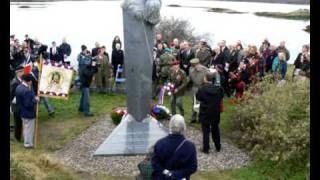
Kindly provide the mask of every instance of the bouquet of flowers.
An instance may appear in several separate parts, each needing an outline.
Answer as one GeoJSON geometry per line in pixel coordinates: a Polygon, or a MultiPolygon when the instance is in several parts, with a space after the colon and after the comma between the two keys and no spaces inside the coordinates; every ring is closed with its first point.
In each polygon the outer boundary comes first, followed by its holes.
{"type": "Polygon", "coordinates": [[[160,120],[169,119],[171,116],[169,109],[163,105],[153,105],[151,109],[151,116],[158,120],[160,120]]]}
{"type": "Polygon", "coordinates": [[[112,121],[115,125],[118,125],[121,121],[122,117],[127,114],[127,108],[125,107],[116,107],[114,108],[113,108],[110,114],[112,121]]]}
{"type": "Polygon", "coordinates": [[[165,83],[164,87],[163,87],[166,92],[167,90],[167,95],[171,96],[173,94],[174,88],[174,84],[169,82],[165,83]]]}

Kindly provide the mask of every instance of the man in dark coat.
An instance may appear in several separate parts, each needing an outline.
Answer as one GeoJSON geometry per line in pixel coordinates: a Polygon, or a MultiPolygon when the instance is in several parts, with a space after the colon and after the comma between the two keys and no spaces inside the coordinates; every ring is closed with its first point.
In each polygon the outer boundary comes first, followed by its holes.
{"type": "Polygon", "coordinates": [[[187,44],[186,42],[186,47],[181,55],[181,61],[180,68],[186,72],[187,76],[189,75],[189,70],[191,66],[190,60],[195,58],[195,53],[192,49],[192,44],[188,42],[187,44]]]}
{"type": "Polygon", "coordinates": [[[223,64],[221,65],[225,66],[225,63],[230,61],[230,51],[228,47],[227,48],[226,44],[224,40],[218,43],[218,44],[220,48],[220,52],[217,58],[219,59],[219,64],[223,64]]]}
{"type": "Polygon", "coordinates": [[[63,63],[63,59],[60,48],[56,46],[56,42],[53,41],[52,43],[52,47],[50,48],[50,52],[49,56],[50,60],[51,60],[57,63],[63,63]]]}
{"type": "Polygon", "coordinates": [[[30,38],[29,37],[27,33],[25,36],[25,40],[24,40],[27,44],[30,49],[33,50],[34,40],[30,38]]]}
{"type": "Polygon", "coordinates": [[[203,147],[202,152],[209,154],[209,148],[210,150],[209,142],[209,138],[210,130],[212,134],[212,138],[215,145],[216,151],[218,152],[221,150],[220,135],[219,125],[220,121],[220,104],[223,99],[223,89],[218,86],[213,85],[212,83],[217,74],[209,72],[205,75],[203,86],[198,90],[198,91],[196,95],[197,100],[201,101],[200,102],[200,107],[199,118],[202,126],[203,138],[203,147]]]}
{"type": "Polygon", "coordinates": [[[63,60],[66,64],[70,65],[70,62],[69,57],[71,53],[71,46],[66,42],[66,38],[63,38],[62,43],[59,47],[60,51],[61,51],[61,55],[63,59],[63,60]]]}
{"type": "Polygon", "coordinates": [[[97,41],[95,44],[95,48],[93,48],[91,52],[91,56],[94,57],[98,55],[100,47],[100,45],[97,41]]]}
{"type": "Polygon", "coordinates": [[[96,61],[92,61],[90,64],[85,66],[81,74],[80,75],[81,87],[80,85],[81,93],[80,104],[79,108],[79,112],[83,112],[85,117],[89,117],[94,115],[90,112],[89,95],[89,88],[91,84],[93,76],[97,73],[98,70],[96,66],[96,61]]]}
{"type": "Polygon", "coordinates": [[[22,122],[17,105],[16,104],[16,89],[22,82],[23,68],[22,66],[18,66],[15,71],[16,75],[15,77],[12,81],[10,85],[10,96],[11,108],[13,113],[14,121],[14,135],[17,141],[21,141],[22,122]]]}
{"type": "Polygon", "coordinates": [[[157,141],[154,147],[154,152],[151,160],[152,166],[154,170],[153,176],[153,180],[163,180],[178,179],[180,180],[184,178],[188,180],[190,179],[191,174],[195,173],[197,169],[197,160],[196,149],[194,143],[186,139],[184,136],[186,129],[184,118],[178,114],[172,117],[169,124],[169,135],[157,141]]]}
{"type": "Polygon", "coordinates": [[[24,147],[27,148],[32,148],[33,146],[33,142],[34,126],[36,115],[36,102],[39,101],[39,98],[35,96],[35,94],[32,88],[32,75],[30,74],[24,74],[22,77],[22,83],[17,86],[16,91],[16,99],[18,110],[19,113],[23,123],[23,127],[24,147]]]}

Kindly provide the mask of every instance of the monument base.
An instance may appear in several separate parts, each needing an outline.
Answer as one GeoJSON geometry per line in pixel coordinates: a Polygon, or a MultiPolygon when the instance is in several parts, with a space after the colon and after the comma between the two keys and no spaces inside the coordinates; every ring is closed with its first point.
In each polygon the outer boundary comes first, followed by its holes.
{"type": "Polygon", "coordinates": [[[168,135],[168,131],[161,123],[150,116],[146,118],[141,122],[136,121],[130,114],[128,114],[122,118],[121,122],[113,131],[109,136],[99,147],[95,152],[93,156],[106,156],[127,155],[131,155],[146,154],[149,147],[153,145],[160,139],[168,135]]]}

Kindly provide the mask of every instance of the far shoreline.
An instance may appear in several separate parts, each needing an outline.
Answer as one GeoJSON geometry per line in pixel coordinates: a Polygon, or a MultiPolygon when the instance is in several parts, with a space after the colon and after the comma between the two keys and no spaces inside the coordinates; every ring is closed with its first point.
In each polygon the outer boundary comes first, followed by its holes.
{"type": "MultiPolygon", "coordinates": [[[[202,0],[205,1],[218,1],[235,2],[246,2],[265,3],[282,4],[299,5],[310,5],[310,0],[202,0]]],[[[67,1],[65,0],[10,0],[10,2],[48,2],[63,1],[67,1]]],[[[97,1],[122,1],[120,0],[94,0],[97,1]]],[[[89,1],[87,0],[67,0],[70,1],[89,1]]],[[[196,1],[198,0],[194,0],[192,1],[196,1]]]]}

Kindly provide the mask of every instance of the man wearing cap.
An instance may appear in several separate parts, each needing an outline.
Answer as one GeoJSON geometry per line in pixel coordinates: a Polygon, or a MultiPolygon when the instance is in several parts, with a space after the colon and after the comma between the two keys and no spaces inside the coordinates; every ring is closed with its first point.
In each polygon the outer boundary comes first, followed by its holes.
{"type": "Polygon", "coordinates": [[[180,63],[179,61],[175,61],[171,63],[172,65],[169,78],[169,82],[173,83],[174,86],[172,96],[170,97],[171,111],[174,116],[176,113],[176,106],[178,106],[181,115],[184,116],[183,100],[183,96],[187,85],[189,83],[189,79],[185,72],[181,69],[180,68],[180,63]]]}
{"type": "Polygon", "coordinates": [[[25,69],[21,66],[18,66],[15,71],[16,75],[15,77],[12,81],[10,85],[10,95],[11,109],[13,113],[14,121],[14,135],[17,141],[21,141],[21,137],[22,123],[21,117],[18,110],[16,103],[16,89],[22,82],[23,69],[25,69]]]}
{"type": "Polygon", "coordinates": [[[95,76],[95,82],[99,93],[109,93],[110,91],[110,79],[112,71],[111,68],[111,64],[108,56],[105,55],[105,46],[101,46],[101,47],[98,51],[98,55],[95,57],[93,57],[93,60],[97,62],[97,66],[98,70],[96,75],[95,76]]]}
{"type": "Polygon", "coordinates": [[[201,64],[207,67],[209,66],[211,59],[211,54],[209,50],[206,42],[202,41],[200,43],[199,49],[197,51],[195,56],[199,59],[200,63],[201,64]]]}
{"type": "Polygon", "coordinates": [[[22,83],[16,87],[16,102],[18,109],[18,111],[21,117],[23,124],[24,148],[32,148],[33,146],[33,142],[34,126],[36,115],[36,102],[39,101],[39,98],[35,96],[35,94],[32,88],[32,75],[30,74],[26,74],[22,75],[22,83]]]}
{"type": "Polygon", "coordinates": [[[159,81],[156,87],[156,91],[154,95],[155,96],[157,96],[159,92],[162,85],[164,85],[165,82],[168,81],[169,76],[170,72],[171,63],[175,60],[175,57],[172,55],[171,50],[170,48],[166,48],[165,47],[164,52],[166,52],[159,57],[159,62],[157,68],[158,73],[159,71],[159,81]]]}
{"type": "Polygon", "coordinates": [[[165,48],[165,53],[160,56],[160,60],[159,64],[160,70],[160,81],[163,83],[168,79],[170,71],[170,67],[171,61],[172,63],[175,59],[176,58],[172,55],[171,50],[170,48],[165,48]]]}
{"type": "MultiPolygon", "coordinates": [[[[202,86],[204,79],[205,74],[209,71],[209,69],[198,62],[200,62],[198,58],[195,58],[190,61],[191,65],[191,67],[189,73],[190,80],[192,83],[192,104],[195,104],[196,98],[195,100],[195,95],[199,88],[202,86]]],[[[196,123],[197,121],[197,111],[196,113],[192,107],[192,116],[191,123],[196,123]]]]}

